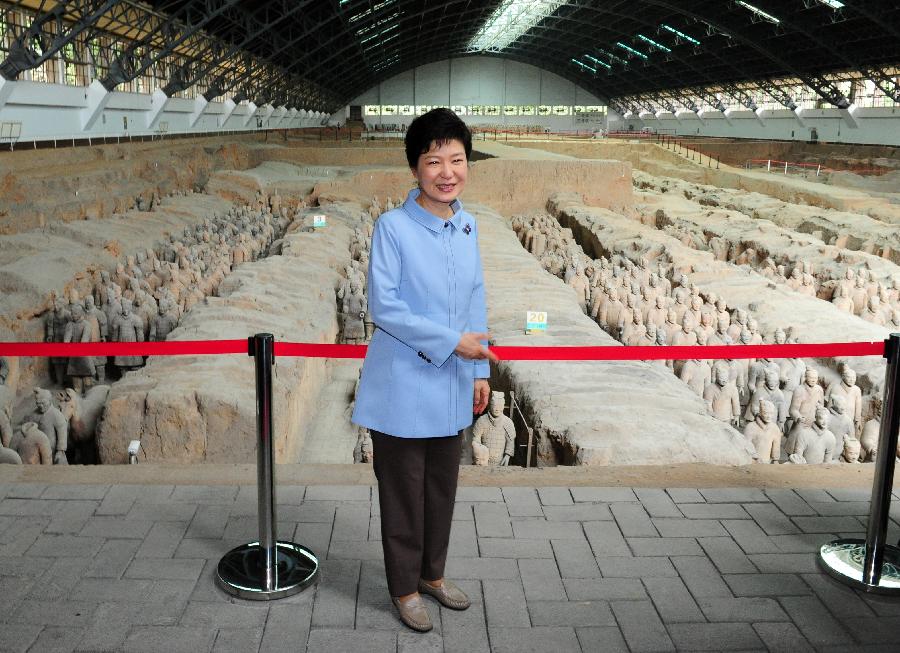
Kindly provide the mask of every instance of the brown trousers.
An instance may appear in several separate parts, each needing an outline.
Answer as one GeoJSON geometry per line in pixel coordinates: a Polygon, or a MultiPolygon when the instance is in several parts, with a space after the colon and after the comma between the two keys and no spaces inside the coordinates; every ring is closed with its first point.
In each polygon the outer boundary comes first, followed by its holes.
{"type": "Polygon", "coordinates": [[[401,596],[418,592],[418,579],[435,580],[443,577],[448,548],[457,485],[462,436],[418,438],[403,438],[372,431],[374,470],[378,482],[382,541],[388,587],[391,596],[401,596]]]}

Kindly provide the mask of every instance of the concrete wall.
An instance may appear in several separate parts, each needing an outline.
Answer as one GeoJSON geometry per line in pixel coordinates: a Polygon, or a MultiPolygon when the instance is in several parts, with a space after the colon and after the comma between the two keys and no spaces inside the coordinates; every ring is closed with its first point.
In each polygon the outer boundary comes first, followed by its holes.
{"type": "MultiPolygon", "coordinates": [[[[349,105],[437,105],[441,106],[470,105],[604,105],[604,102],[573,83],[555,74],[530,65],[496,57],[473,56],[430,63],[401,73],[371,88],[351,101],[349,105]]],[[[595,129],[603,127],[603,120],[588,123],[576,122],[575,116],[467,116],[461,116],[468,124],[543,125],[552,130],[595,129]]],[[[415,116],[362,116],[367,124],[409,124],[415,116]]]]}
{"type": "Polygon", "coordinates": [[[168,98],[160,91],[150,94],[107,92],[96,80],[90,87],[82,87],[0,79],[0,134],[4,134],[2,123],[16,123],[20,141],[139,136],[155,134],[201,134],[211,132],[297,128],[318,126],[329,117],[325,114],[287,107],[257,106],[253,104],[234,104],[231,100],[207,102],[201,97],[197,99],[168,98]]]}
{"type": "Polygon", "coordinates": [[[730,109],[725,113],[717,111],[703,111],[698,114],[682,110],[676,114],[661,112],[655,115],[649,113],[623,118],[611,112],[608,121],[610,129],[639,129],[647,127],[687,136],[693,135],[756,139],[810,141],[812,128],[817,131],[819,141],[842,143],[900,145],[900,107],[883,107],[861,108],[855,106],[845,111],[837,109],[759,110],[755,113],[748,110],[735,111],[730,109]]]}

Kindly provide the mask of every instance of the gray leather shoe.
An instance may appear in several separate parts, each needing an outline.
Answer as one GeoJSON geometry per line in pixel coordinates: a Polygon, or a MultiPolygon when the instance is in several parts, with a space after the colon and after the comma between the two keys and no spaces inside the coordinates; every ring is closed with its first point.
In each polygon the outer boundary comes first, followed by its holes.
{"type": "Polygon", "coordinates": [[[408,627],[419,632],[427,632],[433,629],[433,625],[421,595],[418,595],[402,603],[396,597],[392,597],[392,601],[399,613],[400,620],[408,627]]]}
{"type": "Polygon", "coordinates": [[[470,601],[466,594],[458,587],[451,582],[445,579],[440,587],[434,587],[430,585],[422,579],[420,579],[418,585],[420,593],[426,593],[437,599],[443,606],[457,610],[464,610],[470,607],[470,601]]]}

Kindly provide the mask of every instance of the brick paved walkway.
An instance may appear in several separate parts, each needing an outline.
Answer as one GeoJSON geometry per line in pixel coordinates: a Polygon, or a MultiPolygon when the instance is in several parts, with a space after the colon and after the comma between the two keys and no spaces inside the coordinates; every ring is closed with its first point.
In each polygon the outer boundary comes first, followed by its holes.
{"type": "MultiPolygon", "coordinates": [[[[411,632],[397,622],[387,597],[379,537],[377,497],[369,486],[280,486],[279,495],[280,535],[311,547],[323,560],[320,585],[299,596],[265,605],[230,599],[213,585],[213,569],[223,552],[255,537],[256,488],[248,486],[0,485],[0,651],[178,651],[441,652],[699,651],[703,650],[900,651],[900,602],[861,595],[832,582],[817,569],[814,554],[820,544],[837,536],[862,534],[867,512],[868,490],[644,489],[589,487],[460,487],[447,573],[467,591],[475,604],[464,613],[441,609],[428,598],[436,630],[424,636],[411,632]]],[[[889,542],[896,542],[899,530],[893,521],[889,542]]]]}

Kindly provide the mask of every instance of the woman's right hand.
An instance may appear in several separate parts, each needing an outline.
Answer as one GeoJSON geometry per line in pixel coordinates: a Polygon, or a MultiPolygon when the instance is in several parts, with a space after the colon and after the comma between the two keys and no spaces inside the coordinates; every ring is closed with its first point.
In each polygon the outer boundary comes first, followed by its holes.
{"type": "Polygon", "coordinates": [[[479,341],[489,339],[489,333],[484,333],[464,332],[454,351],[456,353],[463,358],[473,360],[489,359],[494,362],[499,362],[499,358],[479,341]]]}

